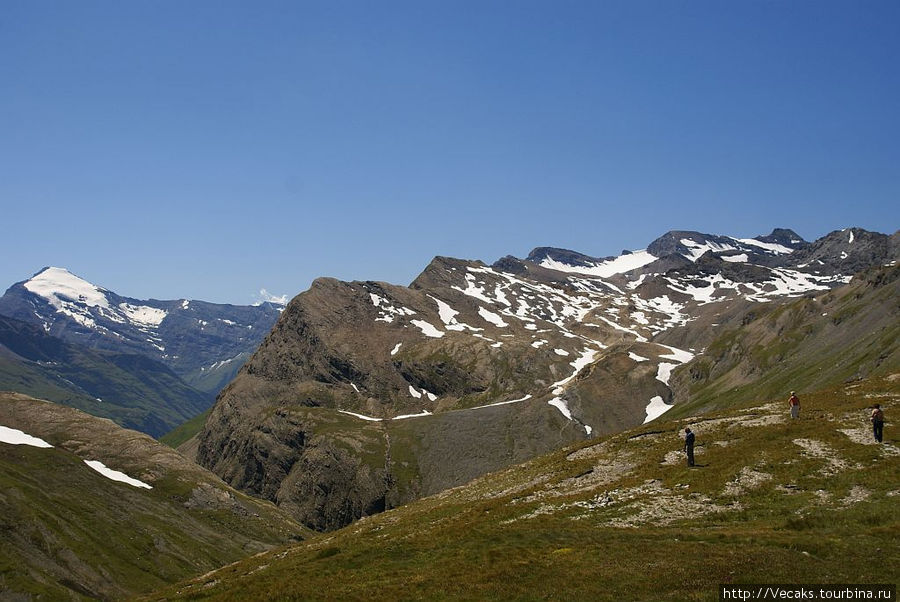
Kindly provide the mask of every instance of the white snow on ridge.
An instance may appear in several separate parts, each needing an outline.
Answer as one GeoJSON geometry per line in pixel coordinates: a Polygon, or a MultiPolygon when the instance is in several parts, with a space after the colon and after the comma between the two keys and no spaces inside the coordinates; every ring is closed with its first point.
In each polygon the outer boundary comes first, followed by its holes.
{"type": "MultiPolygon", "coordinates": [[[[240,354],[228,359],[215,362],[208,367],[202,367],[201,372],[208,370],[212,371],[237,360],[241,359],[243,354],[240,354]]],[[[161,350],[165,350],[164,349],[156,345],[155,346],[161,350]]]]}
{"type": "Polygon", "coordinates": [[[560,398],[556,397],[548,401],[548,404],[552,406],[557,408],[568,420],[572,420],[572,416],[570,411],[565,401],[560,398]]]}
{"type": "Polygon", "coordinates": [[[395,347],[391,350],[390,355],[394,355],[398,352],[402,345],[402,342],[398,343],[397,343],[395,347]]]}
{"type": "Polygon", "coordinates": [[[669,386],[669,381],[671,374],[672,369],[679,364],[664,362],[660,362],[658,366],[658,372],[655,378],[667,386],[669,386]]]}
{"type": "Polygon", "coordinates": [[[592,362],[598,352],[591,349],[587,349],[583,351],[581,355],[569,364],[574,368],[574,372],[568,377],[552,384],[551,387],[554,395],[562,395],[564,386],[574,379],[581,370],[592,362]]]}
{"type": "Polygon", "coordinates": [[[738,249],[731,245],[717,243],[709,241],[702,244],[687,238],[678,241],[684,246],[688,248],[690,255],[686,257],[695,263],[702,255],[708,251],[718,252],[736,250],[738,249]]]}
{"type": "Polygon", "coordinates": [[[641,250],[621,255],[611,260],[595,264],[591,266],[574,266],[557,261],[547,257],[541,261],[540,265],[547,268],[565,272],[586,274],[605,278],[613,275],[627,272],[644,266],[658,259],[645,250],[641,250]]]}
{"type": "Polygon", "coordinates": [[[421,413],[415,414],[411,414],[395,416],[392,420],[397,420],[421,417],[432,415],[431,412],[424,411],[421,413]]]}
{"type": "Polygon", "coordinates": [[[660,358],[671,359],[679,363],[685,363],[693,359],[694,353],[659,343],[655,344],[670,351],[671,353],[659,356],[660,358]]]}
{"type": "Polygon", "coordinates": [[[418,391],[411,385],[409,385],[409,394],[415,398],[420,399],[423,395],[418,391]]]}
{"type": "Polygon", "coordinates": [[[635,336],[638,342],[645,342],[648,340],[646,338],[636,331],[622,326],[602,316],[598,316],[596,317],[605,322],[610,326],[617,330],[625,332],[631,334],[635,336]]]}
{"type": "Polygon", "coordinates": [[[527,394],[527,395],[519,399],[510,400],[501,402],[497,402],[481,406],[474,407],[469,409],[479,409],[496,406],[503,405],[511,404],[520,402],[525,401],[532,398],[532,394],[527,394]]]}
{"type": "Polygon", "coordinates": [[[659,362],[656,379],[668,386],[672,370],[679,365],[690,361],[695,356],[690,352],[673,347],[657,343],[661,347],[670,351],[668,354],[661,354],[658,358],[665,359],[670,359],[677,363],[663,362],[659,362]]]}
{"type": "Polygon", "coordinates": [[[851,228],[848,243],[848,244],[852,244],[854,241],[854,234],[852,230],[851,228]]]}
{"type": "Polygon", "coordinates": [[[747,239],[735,239],[745,244],[762,248],[776,254],[788,254],[793,253],[793,249],[776,243],[769,243],[756,240],[756,239],[749,238],[747,239]]]}
{"type": "MultiPolygon", "coordinates": [[[[478,286],[476,282],[475,277],[472,273],[467,273],[465,277],[467,282],[467,287],[464,289],[454,286],[452,288],[477,299],[490,303],[494,303],[494,300],[487,296],[485,290],[485,285],[478,286]]],[[[467,269],[470,272],[475,271],[471,267],[467,269]]]]}
{"type": "Polygon", "coordinates": [[[337,410],[342,413],[353,416],[366,421],[382,421],[382,419],[368,416],[348,411],[344,410],[337,410]]]}
{"type": "Polygon", "coordinates": [[[423,333],[426,336],[434,338],[440,338],[447,334],[439,330],[429,322],[422,320],[411,320],[411,323],[419,328],[423,333]]]}
{"type": "Polygon", "coordinates": [[[629,352],[628,354],[631,359],[637,362],[649,361],[647,360],[649,359],[638,355],[633,352],[629,352]]]}
{"type": "Polygon", "coordinates": [[[0,426],[0,442],[15,445],[25,445],[42,448],[52,448],[53,446],[44,440],[25,433],[20,430],[4,426],[0,426]]]}
{"type": "Polygon", "coordinates": [[[157,326],[167,317],[167,312],[164,310],[147,306],[137,306],[126,303],[120,303],[119,308],[130,321],[139,323],[148,326],[157,326]]]}
{"type": "Polygon", "coordinates": [[[478,311],[479,315],[486,321],[491,323],[498,327],[507,327],[510,325],[502,319],[499,315],[488,310],[483,307],[479,306],[478,311]]]}
{"type": "Polygon", "coordinates": [[[85,460],[85,462],[88,466],[107,478],[114,481],[125,483],[132,486],[140,488],[152,489],[152,486],[137,479],[132,478],[122,472],[108,468],[102,462],[85,460]]]}
{"type": "Polygon", "coordinates": [[[568,420],[578,422],[585,430],[586,434],[590,435],[593,429],[588,425],[582,423],[573,417],[567,405],[566,401],[558,397],[556,397],[549,400],[548,404],[558,409],[562,415],[568,419],[568,420]]]}
{"type": "Polygon", "coordinates": [[[722,256],[721,259],[727,262],[734,263],[745,263],[749,261],[749,256],[745,253],[729,256],[722,256]]]}
{"type": "Polygon", "coordinates": [[[813,290],[827,290],[831,288],[821,283],[816,280],[833,281],[833,278],[824,278],[791,270],[779,268],[772,268],[773,278],[767,283],[775,287],[775,291],[762,293],[767,296],[786,295],[784,296],[800,295],[813,290]]]}
{"type": "Polygon", "coordinates": [[[738,290],[738,284],[724,277],[720,274],[714,274],[704,281],[706,286],[701,287],[691,283],[682,284],[671,278],[666,278],[670,288],[675,291],[690,296],[701,305],[715,302],[722,299],[713,298],[719,289],[725,289],[738,290]]]}
{"type": "Polygon", "coordinates": [[[379,317],[374,320],[376,321],[393,322],[394,317],[401,316],[408,316],[415,315],[415,311],[405,307],[398,308],[393,306],[390,301],[376,294],[370,292],[370,298],[374,306],[379,309],[380,313],[379,317]]]}
{"type": "Polygon", "coordinates": [[[461,332],[467,329],[473,331],[479,331],[484,329],[476,328],[460,322],[455,318],[460,312],[454,309],[447,303],[433,296],[428,295],[431,299],[435,301],[438,306],[439,317],[444,324],[447,330],[457,331],[461,332]]]}
{"type": "Polygon", "coordinates": [[[445,302],[430,295],[428,295],[431,299],[435,301],[438,306],[439,315],[442,321],[447,326],[456,322],[455,316],[459,314],[459,312],[453,309],[445,302]]]}
{"type": "Polygon", "coordinates": [[[672,408],[674,406],[665,403],[661,396],[655,396],[650,401],[650,402],[645,409],[647,415],[643,423],[644,425],[653,420],[672,408]]]}

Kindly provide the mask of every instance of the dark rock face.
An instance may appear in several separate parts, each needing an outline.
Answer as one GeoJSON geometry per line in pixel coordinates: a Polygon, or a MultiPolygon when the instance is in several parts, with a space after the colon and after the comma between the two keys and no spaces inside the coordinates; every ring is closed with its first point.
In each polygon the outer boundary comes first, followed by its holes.
{"type": "Polygon", "coordinates": [[[755,239],[762,242],[778,244],[789,248],[798,249],[804,248],[809,244],[804,239],[791,229],[775,228],[772,233],[766,236],[759,236],[755,239]]]}
{"type": "Polygon", "coordinates": [[[827,274],[836,272],[851,274],[875,265],[883,265],[900,258],[900,250],[897,245],[897,235],[890,236],[857,228],[850,228],[845,230],[835,231],[801,249],[791,257],[793,265],[802,270],[827,274]]]}
{"type": "Polygon", "coordinates": [[[571,250],[548,247],[539,247],[532,250],[526,259],[528,261],[539,264],[544,259],[550,259],[574,266],[591,266],[601,261],[612,259],[614,257],[600,258],[591,257],[571,250]]]}

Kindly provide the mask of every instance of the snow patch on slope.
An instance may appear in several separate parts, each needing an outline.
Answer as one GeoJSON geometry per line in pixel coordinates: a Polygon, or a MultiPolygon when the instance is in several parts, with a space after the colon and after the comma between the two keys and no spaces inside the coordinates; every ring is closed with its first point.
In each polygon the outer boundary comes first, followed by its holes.
{"type": "Polygon", "coordinates": [[[42,448],[52,448],[53,446],[44,440],[25,433],[20,430],[4,426],[0,426],[0,442],[15,445],[24,445],[42,448]]]}
{"type": "Polygon", "coordinates": [[[547,268],[565,272],[586,274],[605,278],[630,271],[644,266],[658,259],[645,250],[639,250],[605,261],[588,266],[575,266],[554,260],[548,257],[541,261],[540,265],[547,268]]]}
{"type": "Polygon", "coordinates": [[[645,409],[646,413],[646,417],[642,424],[646,424],[653,420],[672,408],[674,406],[665,403],[661,396],[654,396],[645,409]]]}
{"type": "Polygon", "coordinates": [[[105,477],[111,480],[124,483],[136,487],[141,488],[152,489],[152,486],[137,479],[130,477],[124,473],[107,467],[101,461],[94,461],[84,460],[87,465],[105,477]]]}

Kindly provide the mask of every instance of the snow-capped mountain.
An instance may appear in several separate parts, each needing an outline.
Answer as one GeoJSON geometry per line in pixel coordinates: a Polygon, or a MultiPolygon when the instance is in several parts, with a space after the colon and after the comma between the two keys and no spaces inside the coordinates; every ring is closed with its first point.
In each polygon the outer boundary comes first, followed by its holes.
{"type": "Polygon", "coordinates": [[[0,299],[0,314],[40,326],[49,334],[69,342],[95,349],[137,353],[156,359],[172,369],[189,384],[201,390],[214,393],[230,380],[243,362],[256,347],[277,319],[282,307],[269,303],[253,306],[222,305],[193,300],[140,300],[122,296],[84,280],[63,268],[48,266],[26,281],[12,285],[0,299]]]}
{"type": "Polygon", "coordinates": [[[808,244],[788,229],[750,240],[673,230],[641,250],[601,259],[563,249],[537,248],[524,260],[508,256],[492,264],[437,257],[408,288],[379,282],[343,282],[322,277],[289,304],[276,325],[217,403],[199,437],[198,460],[235,486],[290,507],[297,517],[316,528],[333,528],[372,510],[436,492],[574,440],[621,430],[656,418],[678,402],[669,383],[674,371],[700,354],[720,334],[754,319],[764,308],[845,285],[860,268],[894,263],[900,256],[900,238],[852,228],[808,244]],[[319,462],[331,458],[327,471],[319,462]]]}

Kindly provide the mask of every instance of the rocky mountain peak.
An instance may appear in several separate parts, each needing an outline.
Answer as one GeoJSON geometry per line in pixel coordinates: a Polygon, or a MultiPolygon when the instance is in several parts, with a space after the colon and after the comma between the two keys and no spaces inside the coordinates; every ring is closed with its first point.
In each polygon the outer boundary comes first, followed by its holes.
{"type": "Polygon", "coordinates": [[[539,264],[543,264],[546,260],[549,260],[574,267],[591,267],[596,265],[597,263],[614,259],[613,257],[601,258],[592,257],[572,250],[552,247],[537,247],[530,252],[526,260],[539,264]]]}
{"type": "Polygon", "coordinates": [[[456,282],[459,278],[453,274],[463,272],[469,267],[485,267],[484,263],[480,261],[464,260],[442,256],[436,256],[415,280],[411,283],[409,288],[418,290],[444,286],[449,286],[456,282]]]}
{"type": "Polygon", "coordinates": [[[779,244],[789,248],[799,248],[808,244],[804,239],[791,229],[779,228],[774,228],[772,233],[766,236],[757,236],[755,239],[762,242],[779,244]]]}

